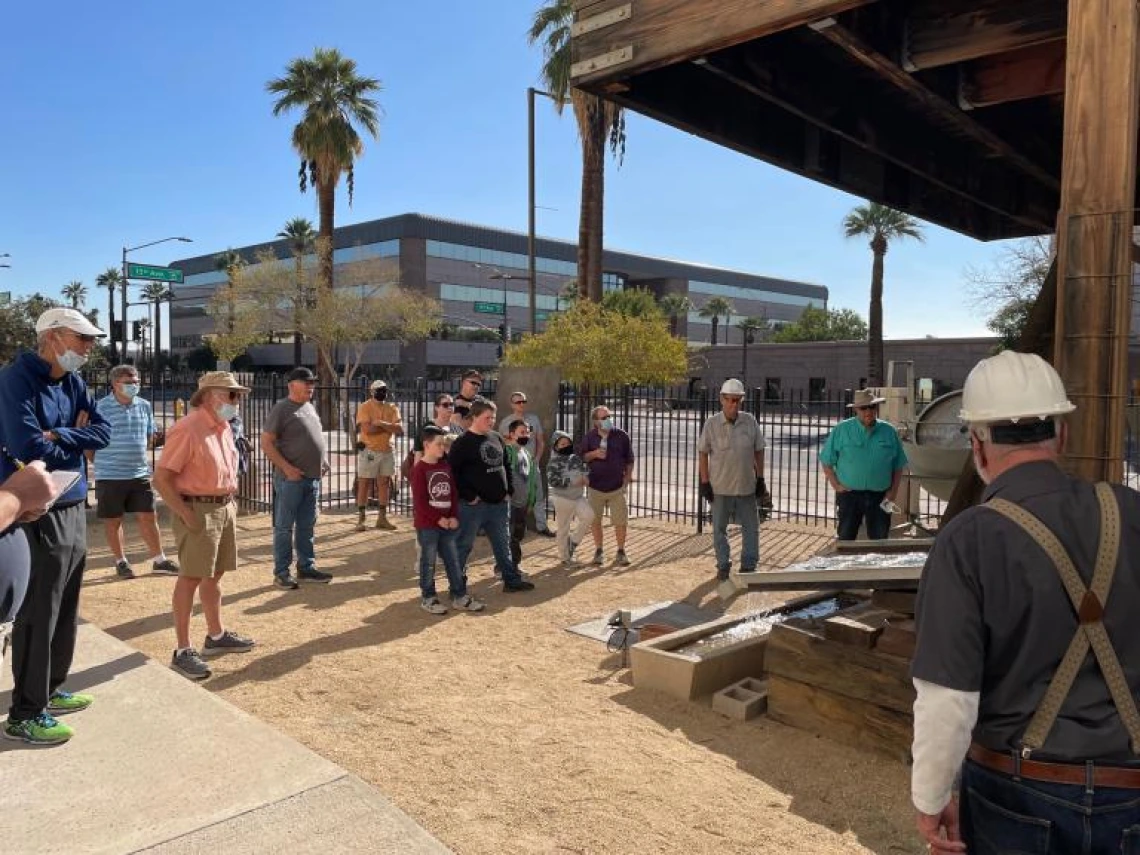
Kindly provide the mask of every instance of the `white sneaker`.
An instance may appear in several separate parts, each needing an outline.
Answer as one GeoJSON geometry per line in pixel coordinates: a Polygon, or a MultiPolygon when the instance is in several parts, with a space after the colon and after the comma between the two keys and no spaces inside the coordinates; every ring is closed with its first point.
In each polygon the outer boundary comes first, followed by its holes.
{"type": "Polygon", "coordinates": [[[433,597],[422,599],[420,604],[422,609],[434,615],[442,615],[447,613],[447,608],[439,601],[438,597],[433,597]]]}
{"type": "Polygon", "coordinates": [[[460,598],[452,598],[451,603],[452,607],[458,610],[477,612],[481,611],[485,608],[485,604],[481,601],[469,595],[466,595],[460,598]]]}

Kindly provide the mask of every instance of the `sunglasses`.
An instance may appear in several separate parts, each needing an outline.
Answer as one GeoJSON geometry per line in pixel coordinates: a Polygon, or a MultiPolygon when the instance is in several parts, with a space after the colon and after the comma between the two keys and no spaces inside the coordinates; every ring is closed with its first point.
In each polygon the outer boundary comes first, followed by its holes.
{"type": "Polygon", "coordinates": [[[511,401],[512,404],[523,404],[527,403],[527,399],[516,399],[511,401]]]}
{"type": "Polygon", "coordinates": [[[66,332],[83,342],[91,345],[97,341],[97,336],[78,333],[72,330],[66,330],[66,332]]]}
{"type": "Polygon", "coordinates": [[[228,393],[228,400],[231,402],[236,402],[240,400],[241,394],[240,392],[231,389],[228,393]]]}
{"type": "Polygon", "coordinates": [[[440,402],[437,406],[450,409],[454,408],[454,402],[447,401],[449,402],[440,402]]]}

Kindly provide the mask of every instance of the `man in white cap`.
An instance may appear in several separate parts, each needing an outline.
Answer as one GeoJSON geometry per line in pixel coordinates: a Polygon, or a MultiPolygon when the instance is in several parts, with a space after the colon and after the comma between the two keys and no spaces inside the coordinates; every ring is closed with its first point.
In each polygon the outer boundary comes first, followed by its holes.
{"type": "Polygon", "coordinates": [[[764,473],[764,436],[754,416],[741,410],[746,388],[740,380],[730,379],[724,382],[720,391],[721,412],[710,417],[703,427],[698,440],[700,495],[712,505],[713,542],[717,565],[717,579],[723,581],[728,580],[731,567],[731,557],[726,528],[733,519],[742,529],[740,572],[755,572],[759,558],[759,514],[758,501],[764,501],[767,495],[764,473]]]}
{"type": "Polygon", "coordinates": [[[236,509],[234,497],[238,487],[238,455],[229,421],[239,412],[239,403],[248,391],[230,372],[216,371],[203,374],[190,401],[190,412],[171,428],[154,476],[155,487],[171,511],[180,567],[172,598],[172,608],[177,643],[170,666],[190,680],[208,679],[212,672],[202,657],[250,651],[255,642],[224,627],[221,615],[221,579],[226,573],[237,570],[236,509]],[[200,652],[190,644],[190,622],[196,591],[208,629],[200,652]]]}
{"type": "Polygon", "coordinates": [[[1057,463],[1069,436],[1063,417],[1074,408],[1056,371],[1038,356],[1007,351],[979,363],[968,376],[963,392],[961,419],[968,424],[975,467],[986,486],[979,506],[965,510],[939,531],[922,576],[917,604],[917,646],[911,670],[915,688],[912,795],[918,826],[932,851],[1114,853],[1137,851],[1140,813],[1140,634],[1134,629],[1140,604],[1140,494],[1121,485],[1094,484],[1068,476],[1057,463]],[[961,801],[951,795],[959,771],[961,801]]]}
{"type": "Polygon", "coordinates": [[[855,540],[865,519],[868,539],[887,539],[890,527],[890,515],[883,505],[894,501],[908,461],[895,428],[877,418],[880,404],[886,399],[876,396],[869,388],[855,391],[853,402],[847,406],[854,411],[854,416],[841,422],[832,430],[818,456],[825,476],[836,494],[838,509],[837,540],[855,540]]]}
{"type": "Polygon", "coordinates": [[[0,465],[0,481],[28,461],[42,460],[49,471],[76,472],[75,484],[61,494],[48,512],[27,526],[32,568],[28,593],[15,621],[12,639],[13,695],[4,737],[36,744],[64,742],[74,734],[70,727],[54,719],[55,715],[80,711],[92,703],[92,696],[64,691],[74,652],[78,621],[78,603],[87,554],[85,497],[87,493],[84,452],[102,450],[110,441],[111,427],[98,410],[78,372],[102,331],[75,309],[54,307],[41,314],[36,323],[38,352],[23,352],[0,375],[0,444],[4,451],[0,465]]]}
{"type": "Polygon", "coordinates": [[[359,436],[357,467],[357,506],[358,512],[357,531],[364,531],[367,503],[374,483],[378,482],[377,494],[379,507],[376,529],[395,530],[396,526],[389,521],[386,514],[390,495],[390,482],[396,471],[395,457],[392,445],[393,438],[404,434],[400,410],[388,400],[388,388],[385,380],[377,379],[370,386],[370,398],[358,406],[356,419],[359,436]]]}

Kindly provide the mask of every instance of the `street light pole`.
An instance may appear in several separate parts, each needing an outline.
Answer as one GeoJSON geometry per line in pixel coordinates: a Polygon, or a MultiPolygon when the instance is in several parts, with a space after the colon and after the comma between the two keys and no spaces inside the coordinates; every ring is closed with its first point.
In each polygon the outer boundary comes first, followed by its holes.
{"type": "Polygon", "coordinates": [[[529,275],[528,290],[529,328],[531,334],[537,333],[536,287],[537,283],[536,260],[536,195],[535,164],[536,160],[535,149],[535,95],[542,95],[551,99],[557,104],[559,100],[551,93],[528,86],[527,94],[528,98],[528,271],[529,275]]]}
{"type": "MultiPolygon", "coordinates": [[[[170,241],[193,242],[189,237],[173,236],[131,247],[122,247],[122,268],[121,320],[122,326],[120,363],[127,363],[127,323],[128,293],[129,283],[127,257],[130,252],[170,241]]],[[[112,329],[112,342],[114,339],[114,330],[112,329]]]]}

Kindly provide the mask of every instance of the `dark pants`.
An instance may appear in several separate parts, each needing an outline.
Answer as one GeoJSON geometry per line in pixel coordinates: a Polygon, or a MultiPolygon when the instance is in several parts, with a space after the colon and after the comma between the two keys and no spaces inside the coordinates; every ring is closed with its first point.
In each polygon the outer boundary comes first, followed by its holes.
{"type": "Polygon", "coordinates": [[[837,494],[838,516],[837,540],[856,540],[861,523],[865,520],[868,539],[885,539],[889,536],[890,516],[879,507],[886,495],[885,491],[848,490],[837,494]]]}
{"type": "Polygon", "coordinates": [[[66,681],[71,666],[77,633],[79,595],[86,562],[86,513],[82,502],[62,508],[54,508],[38,520],[25,526],[31,553],[31,577],[27,595],[16,620],[12,638],[12,662],[14,685],[9,716],[14,722],[34,718],[46,709],[49,697],[66,681]]]}
{"type": "Polygon", "coordinates": [[[1013,778],[982,767],[967,759],[963,769],[960,810],[961,835],[970,855],[996,855],[1009,852],[1030,855],[1140,855],[1140,789],[1088,788],[1081,785],[1047,783],[1013,778]]]}
{"type": "Polygon", "coordinates": [[[504,583],[516,584],[523,580],[511,555],[509,531],[509,506],[506,501],[495,503],[480,502],[473,504],[461,500],[459,506],[458,557],[465,574],[467,561],[472,550],[478,531],[485,531],[493,551],[497,566],[501,569],[504,583]]]}
{"type": "Polygon", "coordinates": [[[28,543],[24,530],[20,527],[13,527],[0,537],[0,625],[14,620],[24,600],[29,582],[31,561],[28,543]]]}
{"type": "MultiPolygon", "coordinates": [[[[527,508],[512,505],[510,509],[509,526],[510,548],[511,557],[517,568],[521,564],[522,552],[522,542],[526,534],[527,514],[527,508]]],[[[497,565],[497,569],[501,575],[502,567],[497,565]]]]}

